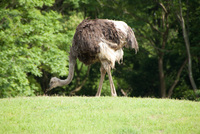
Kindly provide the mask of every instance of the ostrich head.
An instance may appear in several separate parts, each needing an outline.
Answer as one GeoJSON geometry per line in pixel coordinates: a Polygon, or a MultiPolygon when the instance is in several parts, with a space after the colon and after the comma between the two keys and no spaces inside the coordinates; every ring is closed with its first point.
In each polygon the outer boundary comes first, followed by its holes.
{"type": "Polygon", "coordinates": [[[76,57],[74,56],[70,53],[69,60],[69,74],[67,78],[68,79],[62,80],[56,77],[52,77],[49,84],[49,88],[45,90],[47,91],[45,92],[47,92],[53,89],[54,88],[59,86],[60,87],[66,85],[67,85],[72,81],[74,74],[74,68],[76,61],[76,57]]]}
{"type": "Polygon", "coordinates": [[[60,79],[59,79],[56,77],[52,77],[49,84],[49,89],[46,90],[49,91],[54,88],[58,86],[60,86],[60,79]]]}

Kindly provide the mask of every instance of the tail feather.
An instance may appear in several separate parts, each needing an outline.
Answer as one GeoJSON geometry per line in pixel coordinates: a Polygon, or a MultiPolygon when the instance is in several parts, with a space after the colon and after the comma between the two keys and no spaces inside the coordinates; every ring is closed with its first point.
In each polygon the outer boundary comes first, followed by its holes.
{"type": "Polygon", "coordinates": [[[137,53],[139,50],[138,42],[137,41],[134,33],[133,30],[129,27],[127,35],[127,43],[130,48],[134,48],[135,49],[135,53],[137,53]]]}

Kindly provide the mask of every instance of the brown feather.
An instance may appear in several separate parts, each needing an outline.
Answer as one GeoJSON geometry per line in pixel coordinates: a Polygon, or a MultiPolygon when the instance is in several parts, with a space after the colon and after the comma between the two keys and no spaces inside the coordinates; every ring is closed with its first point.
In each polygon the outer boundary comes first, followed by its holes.
{"type": "Polygon", "coordinates": [[[137,42],[135,38],[134,34],[131,28],[129,27],[127,34],[126,36],[123,32],[116,28],[113,22],[105,19],[96,19],[94,20],[84,19],[78,26],[76,30],[75,34],[73,38],[73,43],[72,48],[73,54],[82,62],[87,65],[92,64],[98,61],[99,61],[97,54],[100,53],[100,48],[99,44],[100,42],[104,42],[110,46],[110,48],[114,49],[115,51],[119,49],[120,49],[127,44],[129,47],[133,48],[138,49],[137,42]]]}
{"type": "Polygon", "coordinates": [[[78,56],[79,60],[86,64],[86,65],[91,64],[97,61],[99,60],[96,57],[96,56],[100,51],[99,43],[103,40],[100,39],[104,39],[110,42],[117,43],[115,44],[120,44],[120,40],[118,34],[118,33],[113,23],[110,22],[106,20],[100,19],[91,20],[85,19],[87,20],[83,20],[78,26],[76,30],[76,32],[73,39],[73,43],[72,48],[73,46],[73,51],[77,53],[77,58],[78,56]]]}

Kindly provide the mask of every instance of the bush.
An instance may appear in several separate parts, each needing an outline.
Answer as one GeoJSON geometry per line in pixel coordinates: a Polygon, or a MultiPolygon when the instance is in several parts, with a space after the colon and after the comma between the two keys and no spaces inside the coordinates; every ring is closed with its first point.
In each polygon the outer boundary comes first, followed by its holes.
{"type": "Polygon", "coordinates": [[[37,80],[32,80],[36,77],[42,77],[44,71],[51,73],[55,73],[61,76],[65,76],[68,74],[66,67],[68,63],[67,61],[68,57],[66,52],[70,48],[71,42],[65,40],[72,40],[72,34],[73,30],[69,30],[67,33],[65,29],[66,25],[62,20],[62,16],[58,13],[54,11],[41,11],[40,8],[44,6],[52,6],[54,1],[50,0],[46,1],[35,1],[27,2],[22,0],[8,6],[7,3],[2,3],[0,11],[1,16],[0,17],[0,69],[0,97],[28,96],[32,96],[41,91],[41,86],[37,82],[37,80]]]}
{"type": "Polygon", "coordinates": [[[193,90],[188,90],[184,92],[183,93],[183,99],[190,100],[200,101],[200,97],[199,99],[200,95],[200,90],[197,90],[196,94],[193,90]]]}

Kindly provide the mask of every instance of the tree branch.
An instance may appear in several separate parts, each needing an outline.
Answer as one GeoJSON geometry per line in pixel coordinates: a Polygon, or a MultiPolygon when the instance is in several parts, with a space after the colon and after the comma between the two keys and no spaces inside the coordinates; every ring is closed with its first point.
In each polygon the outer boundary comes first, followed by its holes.
{"type": "Polygon", "coordinates": [[[162,7],[162,8],[167,15],[168,13],[168,12],[164,5],[161,3],[158,4],[162,7]]]}
{"type": "Polygon", "coordinates": [[[173,93],[173,91],[178,82],[179,82],[180,76],[182,72],[184,67],[187,63],[187,59],[186,59],[181,66],[178,72],[175,80],[168,92],[168,98],[170,98],[173,93]]]}
{"type": "Polygon", "coordinates": [[[140,17],[134,14],[132,14],[126,10],[125,13],[126,13],[137,19],[145,22],[150,25],[151,28],[160,34],[164,34],[160,31],[159,30],[156,26],[155,26],[150,23],[147,19],[140,17]]]}
{"type": "MultiPolygon", "coordinates": [[[[150,44],[155,50],[158,55],[159,51],[171,52],[173,50],[169,50],[162,48],[156,47],[156,45],[154,44],[156,44],[154,40],[151,38],[144,35],[139,31],[138,32],[140,35],[139,36],[144,38],[148,40],[150,43],[150,44]]],[[[144,30],[143,32],[145,32],[144,30]]]]}

